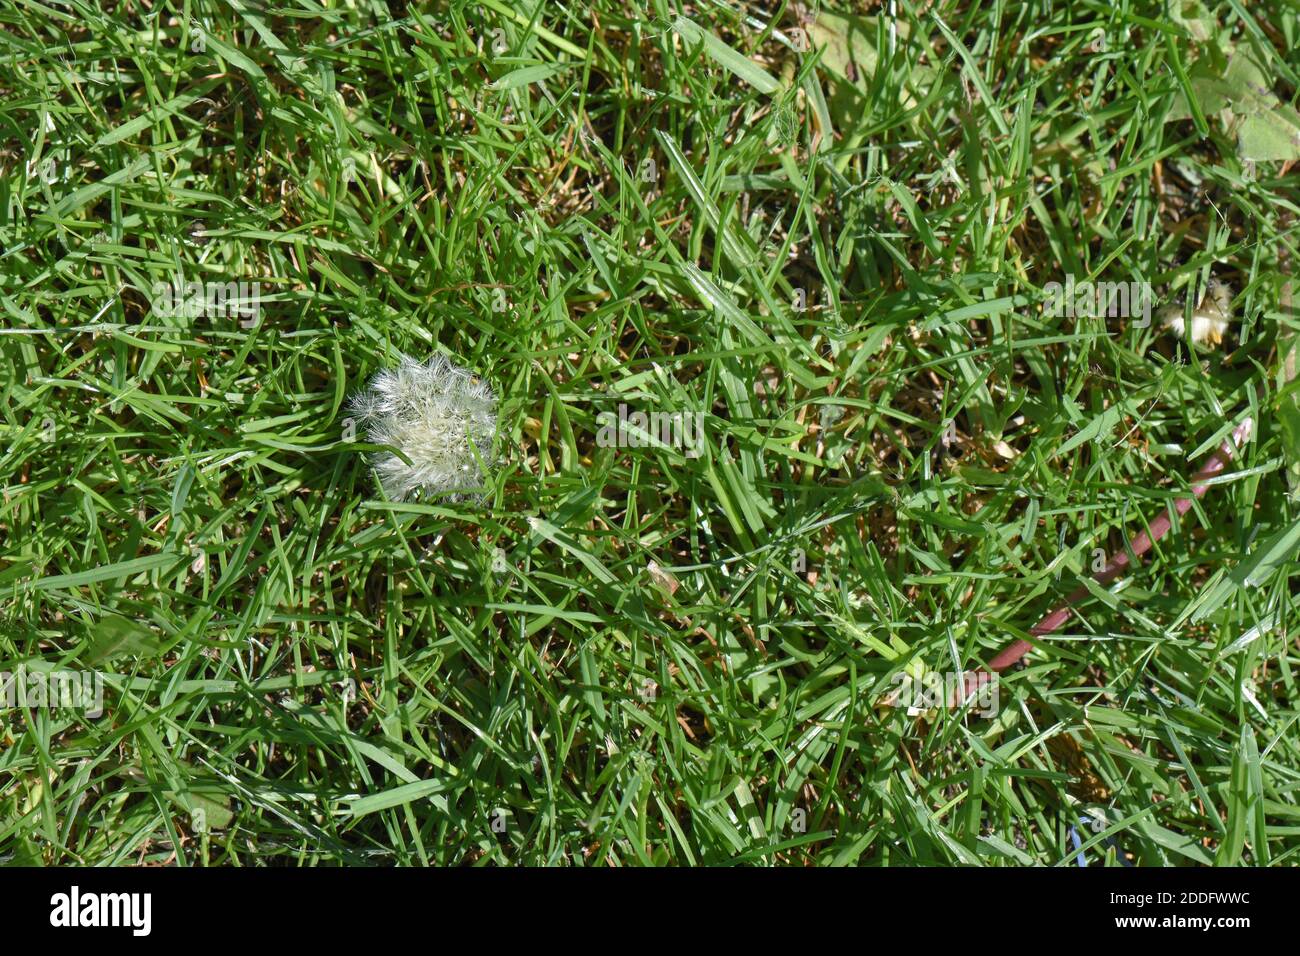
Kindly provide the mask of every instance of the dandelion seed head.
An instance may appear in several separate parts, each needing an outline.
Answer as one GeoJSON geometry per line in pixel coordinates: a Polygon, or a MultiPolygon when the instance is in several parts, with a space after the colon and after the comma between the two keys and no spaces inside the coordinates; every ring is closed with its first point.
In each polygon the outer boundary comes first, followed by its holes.
{"type": "Polygon", "coordinates": [[[402,354],[398,366],[378,372],[365,390],[352,397],[349,409],[365,430],[369,442],[397,447],[411,462],[389,451],[374,455],[371,463],[386,494],[394,500],[412,500],[446,492],[459,499],[485,477],[484,469],[491,466],[496,426],[496,397],[488,384],[437,353],[425,363],[402,354]]]}
{"type": "MultiPolygon", "coordinates": [[[[1194,344],[1211,346],[1219,344],[1229,327],[1232,317],[1231,301],[1233,297],[1233,290],[1229,284],[1216,279],[1211,279],[1201,300],[1191,317],[1191,338],[1194,344]]],[[[1166,309],[1161,323],[1177,337],[1182,338],[1186,331],[1186,321],[1181,307],[1175,306],[1166,309]]]]}

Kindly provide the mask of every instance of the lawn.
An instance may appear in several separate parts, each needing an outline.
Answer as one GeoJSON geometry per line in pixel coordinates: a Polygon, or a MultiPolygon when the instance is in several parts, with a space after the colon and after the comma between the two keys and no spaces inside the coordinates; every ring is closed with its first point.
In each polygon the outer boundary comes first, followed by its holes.
{"type": "Polygon", "coordinates": [[[1292,583],[1300,531],[1300,404],[1292,291],[1300,162],[1300,12],[1285,2],[788,4],[556,2],[0,2],[0,682],[49,695],[0,700],[0,864],[233,865],[1294,865],[1300,861],[1300,618],[1292,583]],[[497,401],[472,488],[388,494],[373,465],[405,460],[367,429],[353,398],[406,357],[458,370],[497,401]],[[55,707],[58,676],[87,680],[97,700],[55,707]],[[980,667],[1024,639],[1011,665],[991,676],[980,667]],[[1058,606],[1061,627],[1034,630],[1058,606]],[[1191,480],[1217,454],[1218,474],[1191,480]]]}

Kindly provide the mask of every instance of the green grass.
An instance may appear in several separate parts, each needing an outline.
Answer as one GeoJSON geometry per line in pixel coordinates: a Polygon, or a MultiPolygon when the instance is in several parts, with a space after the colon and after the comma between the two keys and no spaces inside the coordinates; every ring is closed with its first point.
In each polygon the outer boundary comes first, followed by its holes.
{"type": "Polygon", "coordinates": [[[104,715],[23,707],[0,712],[0,863],[200,865],[493,864],[1076,865],[1072,824],[1089,865],[1292,864],[1300,850],[1300,757],[1291,476],[1295,388],[1284,388],[1298,179],[1281,160],[1251,161],[1214,80],[1233,49],[1249,54],[1279,101],[1234,105],[1269,135],[1298,91],[1300,16],[1283,2],[1221,2],[1174,16],[1160,3],[925,4],[854,22],[850,46],[827,44],[812,10],[589,3],[224,3],[140,5],[0,2],[0,602],[0,668],[93,668],[105,674],[104,715]],[[439,351],[491,381],[500,397],[499,463],[481,501],[385,502],[348,427],[345,398],[398,356],[439,351]],[[1257,437],[1134,573],[1091,595],[1064,629],[1003,678],[995,717],[881,706],[903,672],[969,670],[1017,637],[1187,487],[1186,477],[1248,415],[1257,437]],[[1214,277],[1233,284],[1235,321],[1222,347],[1196,350],[1158,325],[1044,313],[1042,287],[1067,275],[1150,282],[1163,303],[1214,277]],[[618,408],[703,413],[704,451],[597,445],[598,416],[618,408]],[[150,290],[174,279],[261,282],[261,321],[160,313],[150,290]]]}

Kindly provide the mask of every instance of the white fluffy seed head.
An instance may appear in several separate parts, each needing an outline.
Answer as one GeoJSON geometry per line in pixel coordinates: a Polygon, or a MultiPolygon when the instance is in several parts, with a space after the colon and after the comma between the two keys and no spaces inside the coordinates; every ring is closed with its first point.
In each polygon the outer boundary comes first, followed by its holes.
{"type": "Polygon", "coordinates": [[[372,443],[389,445],[401,450],[411,463],[390,452],[380,452],[371,459],[374,470],[388,498],[401,501],[449,492],[456,499],[483,482],[486,467],[491,467],[496,425],[496,398],[488,384],[437,353],[424,364],[403,354],[398,365],[375,374],[367,389],[352,397],[350,408],[372,443]]]}
{"type": "MultiPolygon", "coordinates": [[[[1231,302],[1233,295],[1232,288],[1226,283],[1212,279],[1200,303],[1193,313],[1191,320],[1191,340],[1198,345],[1218,345],[1228,329],[1232,318],[1231,302]]],[[[1162,316],[1162,324],[1177,337],[1182,338],[1186,331],[1186,321],[1181,306],[1170,306],[1162,316]]]]}

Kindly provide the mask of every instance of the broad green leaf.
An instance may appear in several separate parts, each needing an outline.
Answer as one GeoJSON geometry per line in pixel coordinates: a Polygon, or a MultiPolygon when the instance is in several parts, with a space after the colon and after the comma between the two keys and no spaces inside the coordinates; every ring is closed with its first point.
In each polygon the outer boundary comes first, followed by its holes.
{"type": "Polygon", "coordinates": [[[119,657],[149,655],[155,654],[161,648],[161,642],[153,632],[143,625],[118,615],[108,615],[91,625],[89,639],[84,651],[84,664],[92,667],[119,657]]]}
{"type": "Polygon", "coordinates": [[[198,789],[190,788],[179,792],[166,790],[164,794],[169,801],[189,814],[189,826],[197,834],[228,828],[235,818],[231,810],[229,797],[222,795],[210,796],[198,789]]]}
{"type": "MultiPolygon", "coordinates": [[[[813,48],[821,51],[820,69],[830,81],[831,95],[827,103],[836,128],[847,134],[862,125],[868,109],[867,95],[880,64],[880,57],[876,44],[879,17],[838,14],[822,11],[808,30],[813,48]]],[[[913,90],[927,88],[934,79],[933,68],[917,65],[901,83],[891,83],[889,87],[898,89],[899,102],[910,109],[919,103],[913,90]]],[[[900,44],[910,36],[910,26],[901,20],[885,25],[886,36],[892,30],[896,41],[900,44]]]]}
{"type": "MultiPolygon", "coordinates": [[[[1191,94],[1204,115],[1216,114],[1223,128],[1236,136],[1238,153],[1244,161],[1286,161],[1300,159],[1300,113],[1280,100],[1272,91],[1273,81],[1246,48],[1240,48],[1231,56],[1222,72],[1216,72],[1208,58],[1198,61],[1188,73],[1191,94]]],[[[1185,94],[1180,94],[1167,118],[1172,120],[1189,118],[1193,112],[1185,94]]]]}
{"type": "Polygon", "coordinates": [[[1217,23],[1204,4],[1198,0],[1186,0],[1182,2],[1176,0],[1170,4],[1169,15],[1171,20],[1184,28],[1192,39],[1201,42],[1211,40],[1218,28],[1217,23]]]}
{"type": "MultiPolygon", "coordinates": [[[[873,16],[843,15],[822,11],[809,29],[813,46],[822,50],[821,65],[837,77],[852,84],[871,77],[877,69],[879,58],[875,45],[878,18],[873,16]]],[[[906,36],[905,24],[900,24],[902,35],[906,36]]]]}
{"type": "Polygon", "coordinates": [[[1254,161],[1288,161],[1300,158],[1300,113],[1286,105],[1280,105],[1271,111],[1244,118],[1238,128],[1238,150],[1243,159],[1254,161]]]}

